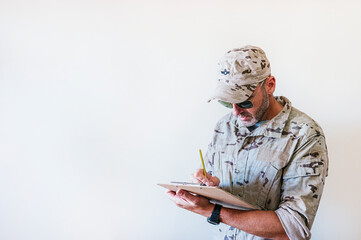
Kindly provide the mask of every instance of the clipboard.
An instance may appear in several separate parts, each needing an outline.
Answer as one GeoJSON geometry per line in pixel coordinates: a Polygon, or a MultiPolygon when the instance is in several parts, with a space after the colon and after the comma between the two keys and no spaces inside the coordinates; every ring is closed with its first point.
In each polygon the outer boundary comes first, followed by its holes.
{"type": "Polygon", "coordinates": [[[196,183],[178,182],[172,182],[169,184],[156,184],[162,187],[166,188],[172,191],[177,191],[178,189],[182,189],[190,192],[196,194],[200,195],[209,199],[211,203],[216,203],[228,208],[243,210],[256,210],[261,208],[256,207],[252,205],[224,190],[218,187],[214,186],[204,186],[196,183]]]}

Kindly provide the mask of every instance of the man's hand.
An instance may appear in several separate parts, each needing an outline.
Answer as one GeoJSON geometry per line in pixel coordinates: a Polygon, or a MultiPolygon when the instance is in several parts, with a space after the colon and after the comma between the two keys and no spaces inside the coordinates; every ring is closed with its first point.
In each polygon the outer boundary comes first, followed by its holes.
{"type": "MultiPolygon", "coordinates": [[[[289,239],[278,217],[274,211],[254,210],[249,211],[232,209],[223,207],[219,217],[222,222],[228,225],[257,236],[269,239],[289,239]]],[[[211,204],[208,199],[198,195],[193,194],[179,188],[176,192],[170,190],[166,191],[167,196],[179,207],[183,208],[206,217],[210,217],[214,208],[214,204],[211,204]]],[[[207,173],[207,177],[204,176],[203,169],[199,169],[195,173],[191,174],[191,181],[197,183],[203,183],[209,186],[218,186],[221,180],[207,173]]]]}
{"type": "MultiPolygon", "coordinates": [[[[193,194],[179,188],[176,192],[170,190],[166,191],[166,195],[179,207],[183,208],[206,217],[210,216],[214,208],[214,204],[209,203],[208,199],[198,195],[193,194]]],[[[204,176],[203,169],[199,169],[190,176],[191,182],[204,184],[208,186],[218,186],[220,182],[218,178],[211,175],[207,173],[207,177],[204,176]]]]}
{"type": "Polygon", "coordinates": [[[191,174],[190,178],[191,182],[196,183],[204,184],[208,186],[217,186],[220,184],[220,180],[216,177],[211,175],[208,173],[206,173],[207,177],[205,176],[204,175],[203,169],[198,169],[197,171],[191,174]]]}
{"type": "Polygon", "coordinates": [[[183,208],[198,214],[208,217],[210,216],[213,210],[214,206],[214,204],[209,203],[208,199],[198,195],[194,195],[190,193],[187,191],[180,189],[179,189],[175,192],[170,190],[166,191],[167,196],[179,207],[183,208]]]}

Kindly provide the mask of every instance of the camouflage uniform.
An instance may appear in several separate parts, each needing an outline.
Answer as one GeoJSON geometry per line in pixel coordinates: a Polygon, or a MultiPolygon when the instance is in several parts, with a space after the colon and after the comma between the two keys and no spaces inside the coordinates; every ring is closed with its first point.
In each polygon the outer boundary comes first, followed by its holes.
{"type": "MultiPolygon", "coordinates": [[[[220,179],[220,187],[243,199],[253,205],[265,210],[274,210],[281,222],[287,234],[290,239],[309,239],[311,235],[310,230],[314,220],[322,193],[325,179],[328,169],[328,158],[325,138],[321,128],[315,121],[305,114],[293,107],[286,97],[275,97],[285,108],[275,117],[251,132],[243,125],[239,119],[230,113],[225,116],[217,123],[212,141],[209,145],[206,157],[207,171],[220,179]]],[[[263,239],[221,223],[218,230],[224,240],[263,239]]]]}

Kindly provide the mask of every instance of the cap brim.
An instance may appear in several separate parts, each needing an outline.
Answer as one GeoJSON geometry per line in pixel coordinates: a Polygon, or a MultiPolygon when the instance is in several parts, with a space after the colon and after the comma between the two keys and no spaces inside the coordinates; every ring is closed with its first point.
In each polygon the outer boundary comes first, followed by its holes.
{"type": "Polygon", "coordinates": [[[213,100],[219,100],[230,103],[238,103],[246,101],[252,94],[256,88],[258,84],[258,83],[248,85],[240,86],[231,86],[223,83],[219,83],[212,96],[208,101],[209,102],[213,100]]]}

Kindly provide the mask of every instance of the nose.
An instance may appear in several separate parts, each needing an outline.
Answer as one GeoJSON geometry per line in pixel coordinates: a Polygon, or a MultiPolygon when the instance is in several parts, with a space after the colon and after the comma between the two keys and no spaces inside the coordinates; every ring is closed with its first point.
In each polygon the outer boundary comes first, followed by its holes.
{"type": "Polygon", "coordinates": [[[240,107],[235,104],[231,104],[233,105],[233,115],[236,116],[237,116],[245,111],[244,109],[240,107]]]}

